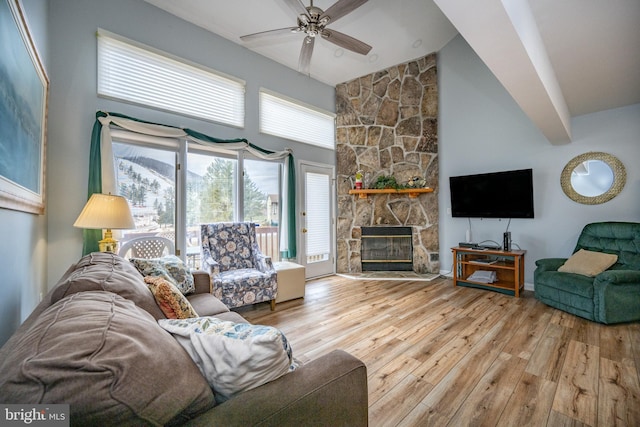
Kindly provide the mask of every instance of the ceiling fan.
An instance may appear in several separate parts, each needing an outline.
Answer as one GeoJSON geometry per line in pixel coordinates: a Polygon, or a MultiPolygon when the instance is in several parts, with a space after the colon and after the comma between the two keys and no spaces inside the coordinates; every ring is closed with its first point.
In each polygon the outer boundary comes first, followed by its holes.
{"type": "Polygon", "coordinates": [[[313,0],[309,1],[311,6],[305,7],[301,0],[283,0],[297,16],[297,26],[265,31],[239,37],[243,41],[248,41],[281,35],[302,33],[306,34],[301,49],[298,66],[298,70],[303,73],[308,74],[315,40],[317,36],[348,50],[365,55],[373,48],[366,43],[340,32],[325,27],[364,4],[368,0],[339,0],[325,11],[313,5],[313,0]]]}

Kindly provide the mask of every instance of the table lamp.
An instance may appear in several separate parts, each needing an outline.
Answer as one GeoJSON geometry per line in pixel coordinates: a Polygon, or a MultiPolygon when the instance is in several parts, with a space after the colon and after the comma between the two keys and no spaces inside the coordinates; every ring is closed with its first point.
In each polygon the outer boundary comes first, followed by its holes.
{"type": "Polygon", "coordinates": [[[124,197],[115,195],[107,194],[94,193],[89,199],[74,224],[74,227],[90,229],[106,229],[103,240],[99,241],[99,248],[100,252],[108,252],[117,253],[118,241],[112,237],[112,229],[134,229],[135,225],[128,202],[124,197]]]}

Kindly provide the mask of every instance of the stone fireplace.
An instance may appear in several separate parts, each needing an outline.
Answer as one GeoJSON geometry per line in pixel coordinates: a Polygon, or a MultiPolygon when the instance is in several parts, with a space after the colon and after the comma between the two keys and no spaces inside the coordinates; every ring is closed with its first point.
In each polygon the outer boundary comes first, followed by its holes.
{"type": "Polygon", "coordinates": [[[342,273],[357,273],[362,271],[362,227],[391,226],[411,227],[412,233],[412,270],[418,273],[435,273],[439,272],[438,211],[438,139],[437,134],[438,98],[436,53],[399,65],[336,86],[337,136],[337,175],[338,213],[337,236],[337,272],[342,273]],[[400,183],[405,183],[413,177],[422,177],[434,191],[411,197],[405,194],[372,194],[364,199],[348,193],[352,189],[355,173],[360,170],[364,173],[363,188],[369,188],[380,175],[391,175],[400,183]]]}

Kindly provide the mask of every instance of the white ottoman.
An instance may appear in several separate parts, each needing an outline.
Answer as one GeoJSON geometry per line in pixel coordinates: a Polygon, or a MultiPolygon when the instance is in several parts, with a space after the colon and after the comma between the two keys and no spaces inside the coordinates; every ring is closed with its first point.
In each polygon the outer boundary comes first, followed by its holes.
{"type": "Polygon", "coordinates": [[[291,262],[273,262],[274,267],[277,272],[277,279],[278,287],[276,303],[304,297],[305,293],[305,267],[301,265],[291,262]]]}

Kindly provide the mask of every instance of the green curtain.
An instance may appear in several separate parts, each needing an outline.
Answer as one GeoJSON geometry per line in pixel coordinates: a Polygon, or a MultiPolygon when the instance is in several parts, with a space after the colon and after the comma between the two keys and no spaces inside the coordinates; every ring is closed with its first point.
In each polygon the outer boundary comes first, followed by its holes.
{"type": "MultiPolygon", "coordinates": [[[[295,161],[293,154],[289,154],[287,160],[288,164],[287,171],[288,172],[287,181],[288,185],[286,189],[287,194],[288,208],[287,212],[282,213],[287,216],[287,227],[288,231],[287,236],[287,243],[288,249],[280,252],[282,258],[289,259],[294,259],[297,255],[296,224],[296,208],[295,173],[295,161]]],[[[271,154],[273,152],[254,145],[250,143],[247,143],[253,148],[266,154],[271,154]]]]}
{"type": "MultiPolygon", "coordinates": [[[[183,131],[188,135],[194,138],[208,142],[213,143],[218,143],[222,144],[227,143],[234,143],[243,142],[253,146],[253,145],[249,143],[246,139],[242,138],[230,139],[221,139],[209,136],[193,130],[189,129],[182,128],[183,131]]],[[[260,151],[268,152],[268,151],[260,149],[260,151]]]]}
{"type": "Polygon", "coordinates": [[[293,155],[291,153],[288,158],[289,165],[288,166],[287,192],[288,206],[289,208],[285,214],[287,215],[288,233],[288,250],[284,251],[281,251],[281,257],[291,259],[296,258],[297,254],[296,231],[296,202],[295,197],[296,193],[295,188],[295,163],[293,155]]]}
{"type": "MultiPolygon", "coordinates": [[[[158,125],[182,130],[188,135],[196,139],[212,143],[220,143],[218,144],[244,142],[253,148],[266,154],[271,154],[275,152],[261,148],[250,143],[245,138],[229,139],[221,139],[209,136],[193,130],[155,123],[138,119],[118,113],[97,111],[92,132],[90,154],[88,198],[93,194],[102,192],[101,144],[101,136],[102,124],[98,118],[113,116],[144,123],[158,125]]],[[[286,190],[289,202],[286,214],[288,219],[288,250],[281,253],[284,258],[295,258],[297,253],[296,246],[296,229],[295,180],[295,164],[293,154],[288,155],[288,186],[286,190]]],[[[102,230],[96,230],[84,229],[83,234],[83,255],[99,250],[98,243],[102,238],[102,230]]]]}
{"type": "MultiPolygon", "coordinates": [[[[89,166],[88,192],[87,201],[93,193],[102,193],[101,157],[100,138],[102,126],[98,118],[107,116],[104,112],[97,112],[92,132],[91,141],[89,166]]],[[[83,256],[99,250],[98,242],[102,239],[102,230],[96,229],[83,229],[83,256]]]]}

